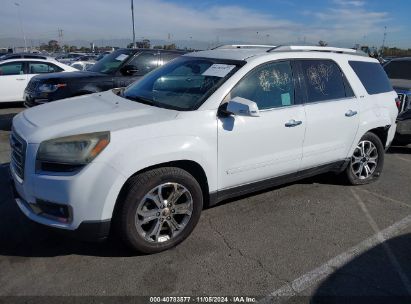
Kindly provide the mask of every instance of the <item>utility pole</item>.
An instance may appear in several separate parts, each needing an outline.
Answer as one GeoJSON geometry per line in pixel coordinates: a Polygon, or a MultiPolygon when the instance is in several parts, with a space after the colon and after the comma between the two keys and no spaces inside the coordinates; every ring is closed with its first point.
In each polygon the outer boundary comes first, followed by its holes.
{"type": "MultiPolygon", "coordinates": [[[[62,43],[63,34],[63,30],[59,28],[58,31],[59,43],[61,48],[63,48],[62,43]]],[[[64,51],[66,51],[65,49],[64,51]]]]}
{"type": "Polygon", "coordinates": [[[136,48],[135,31],[134,13],[134,5],[133,0],[131,0],[131,6],[132,20],[133,36],[133,48],[136,48]]]}
{"type": "Polygon", "coordinates": [[[16,2],[14,3],[18,8],[18,12],[19,18],[21,29],[23,36],[25,48],[25,52],[27,52],[27,45],[26,36],[24,31],[23,24],[21,16],[20,5],[20,4],[16,2]]]}
{"type": "Polygon", "coordinates": [[[387,35],[387,26],[385,26],[384,29],[384,35],[383,42],[381,50],[381,54],[382,56],[385,48],[386,39],[387,35]]]}

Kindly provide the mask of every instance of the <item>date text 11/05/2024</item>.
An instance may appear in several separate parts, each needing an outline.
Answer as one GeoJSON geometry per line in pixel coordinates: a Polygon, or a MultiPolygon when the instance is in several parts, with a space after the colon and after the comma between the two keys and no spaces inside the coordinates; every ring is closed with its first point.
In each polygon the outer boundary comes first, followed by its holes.
{"type": "Polygon", "coordinates": [[[204,296],[192,297],[188,296],[182,297],[174,296],[172,297],[150,297],[149,302],[152,303],[191,303],[189,302],[196,303],[253,303],[257,302],[256,298],[252,297],[238,296],[227,297],[221,296],[223,297],[204,296]]]}

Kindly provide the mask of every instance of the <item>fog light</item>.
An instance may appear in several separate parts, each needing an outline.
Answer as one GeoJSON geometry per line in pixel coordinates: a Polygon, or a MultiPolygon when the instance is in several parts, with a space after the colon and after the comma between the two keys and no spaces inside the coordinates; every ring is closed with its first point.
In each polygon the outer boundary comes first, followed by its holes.
{"type": "Polygon", "coordinates": [[[36,206],[38,211],[38,215],[40,215],[58,221],[62,223],[69,223],[72,219],[70,206],[50,202],[39,199],[37,199],[36,202],[36,206]]]}

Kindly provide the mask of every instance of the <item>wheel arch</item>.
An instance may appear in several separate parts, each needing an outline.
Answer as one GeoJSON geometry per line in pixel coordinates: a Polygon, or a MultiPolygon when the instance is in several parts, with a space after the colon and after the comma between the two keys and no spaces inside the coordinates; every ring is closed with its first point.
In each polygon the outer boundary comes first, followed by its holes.
{"type": "Polygon", "coordinates": [[[205,171],[202,166],[198,163],[194,161],[190,160],[179,160],[177,161],[172,161],[161,163],[144,168],[136,172],[129,177],[123,185],[116,200],[113,212],[113,219],[116,218],[116,215],[121,208],[122,204],[127,193],[130,180],[137,175],[154,169],[166,167],[176,167],[184,170],[191,174],[198,182],[202,190],[204,207],[208,206],[210,201],[209,190],[209,186],[207,176],[205,171]]]}
{"type": "Polygon", "coordinates": [[[386,125],[388,126],[374,128],[367,131],[365,134],[368,133],[372,133],[376,135],[381,141],[383,145],[384,149],[387,148],[388,133],[391,126],[390,125],[386,125]]]}

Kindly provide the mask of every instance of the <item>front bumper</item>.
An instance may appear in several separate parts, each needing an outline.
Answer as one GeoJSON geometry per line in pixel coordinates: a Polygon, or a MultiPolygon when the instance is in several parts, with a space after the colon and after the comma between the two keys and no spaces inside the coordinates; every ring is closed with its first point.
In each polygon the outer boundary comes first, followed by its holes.
{"type": "Polygon", "coordinates": [[[51,99],[48,95],[31,92],[26,90],[24,93],[24,98],[23,96],[24,102],[24,106],[28,108],[32,107],[49,102],[51,99]]]}
{"type": "Polygon", "coordinates": [[[31,220],[77,238],[89,240],[97,240],[107,237],[114,208],[120,191],[126,180],[117,170],[104,163],[91,163],[78,172],[66,174],[35,172],[35,157],[37,149],[36,145],[28,144],[25,172],[23,181],[17,174],[11,165],[10,169],[16,202],[22,212],[31,220]],[[48,207],[44,208],[45,203],[48,207]]]}
{"type": "Polygon", "coordinates": [[[70,95],[66,88],[61,88],[54,92],[46,93],[31,90],[27,89],[24,92],[24,98],[23,96],[25,108],[26,107],[28,108],[32,107],[46,103],[66,98],[71,96],[70,95]]]}
{"type": "Polygon", "coordinates": [[[71,230],[61,226],[56,225],[56,221],[50,220],[47,225],[44,221],[44,217],[36,211],[32,206],[19,196],[14,186],[14,182],[12,181],[14,192],[14,197],[15,201],[22,212],[31,220],[37,223],[40,223],[47,226],[49,228],[53,228],[53,230],[67,236],[77,239],[87,241],[100,241],[105,239],[109,236],[110,232],[111,220],[93,221],[85,221],[80,224],[77,229],[71,230]]]}

